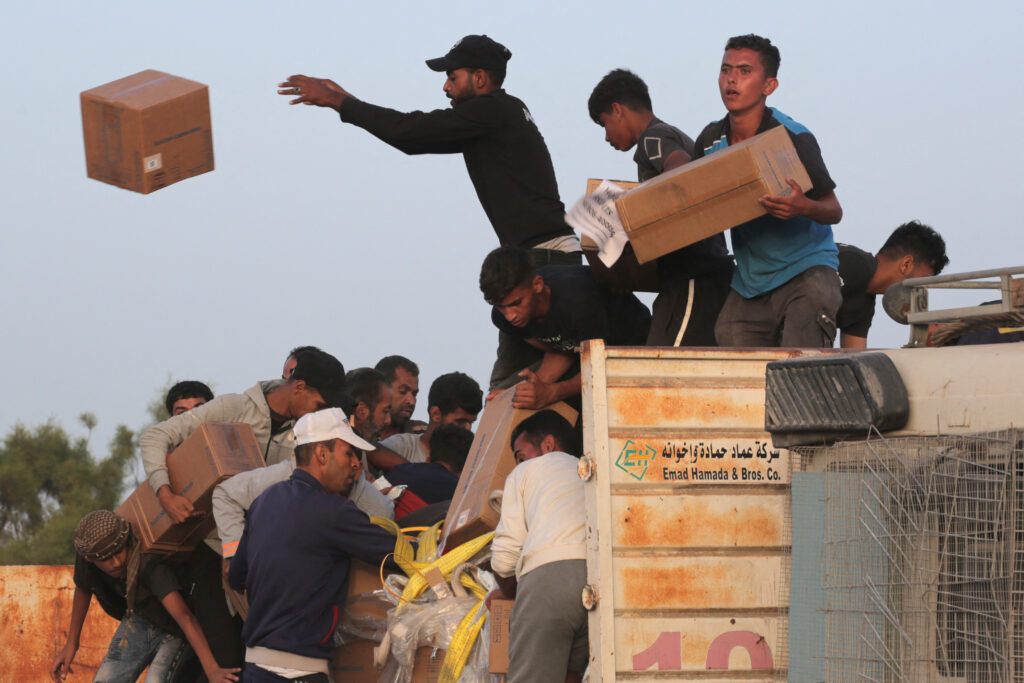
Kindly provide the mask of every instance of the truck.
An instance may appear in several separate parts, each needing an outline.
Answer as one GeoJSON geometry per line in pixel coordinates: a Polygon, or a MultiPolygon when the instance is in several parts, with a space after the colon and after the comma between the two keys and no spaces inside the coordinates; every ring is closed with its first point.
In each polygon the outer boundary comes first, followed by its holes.
{"type": "MultiPolygon", "coordinates": [[[[1024,463],[1024,347],[1020,343],[850,352],[828,349],[748,349],[616,348],[591,340],[582,349],[584,452],[579,468],[586,488],[588,584],[580,597],[590,612],[590,681],[936,681],[1024,681],[1024,463]]],[[[948,318],[1020,325],[1019,268],[905,281],[907,289],[885,304],[912,326],[910,347],[924,346],[930,325],[948,318]],[[946,318],[927,308],[926,288],[995,277],[1003,296],[998,306],[956,310],[946,318]]]]}

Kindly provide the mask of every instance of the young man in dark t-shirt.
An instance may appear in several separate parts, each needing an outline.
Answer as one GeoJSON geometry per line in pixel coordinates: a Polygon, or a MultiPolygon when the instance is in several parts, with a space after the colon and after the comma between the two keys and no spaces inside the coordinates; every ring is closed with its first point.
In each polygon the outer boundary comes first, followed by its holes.
{"type": "Polygon", "coordinates": [[[480,288],[486,301],[492,305],[492,322],[501,330],[525,340],[545,353],[536,371],[526,368],[517,374],[527,381],[518,384],[513,402],[514,407],[538,409],[560,400],[578,395],[581,387],[579,374],[569,372],[576,361],[576,349],[586,339],[603,339],[610,345],[642,345],[646,339],[650,324],[650,311],[631,293],[609,292],[598,285],[589,268],[582,266],[547,266],[535,269],[526,250],[502,246],[488,254],[481,269],[480,288]]]}
{"type": "Polygon", "coordinates": [[[730,229],[736,265],[729,294],[715,327],[716,341],[723,346],[762,346],[831,347],[835,334],[835,316],[841,302],[837,255],[831,225],[842,220],[842,210],[816,140],[807,128],[777,110],[766,106],[766,100],[778,87],[779,50],[768,39],[751,34],[728,39],[721,64],[717,85],[728,116],[705,127],[696,140],[694,157],[699,159],[778,126],[784,126],[814,187],[805,194],[794,180],[787,178],[789,193],[758,198],[767,214],[730,229]]]}
{"type": "Polygon", "coordinates": [[[240,668],[221,668],[217,663],[199,623],[183,599],[178,578],[168,565],[158,561],[141,558],[130,524],[117,514],[106,510],[98,510],[87,515],[78,523],[73,540],[77,552],[74,573],[75,588],[70,625],[66,642],[51,666],[51,674],[55,680],[64,680],[72,671],[71,666],[78,649],[82,629],[93,595],[111,617],[121,622],[111,641],[108,653],[97,671],[95,681],[134,681],[146,667],[151,668],[146,680],[174,680],[179,671],[184,637],[195,651],[208,681],[235,681],[240,668]]]}
{"type": "MultiPolygon", "coordinates": [[[[714,326],[728,294],[734,265],[726,247],[724,234],[718,234],[658,258],[659,291],[653,306],[653,317],[646,345],[667,346],[715,346],[714,326]]],[[[642,182],[689,162],[694,155],[694,143],[685,133],[654,116],[647,84],[635,74],[623,68],[608,73],[593,90],[588,102],[589,116],[606,131],[606,139],[616,150],[625,151],[637,147],[633,157],[637,165],[638,179],[642,182]]]]}
{"type": "Polygon", "coordinates": [[[892,285],[909,278],[926,277],[939,274],[948,263],[944,240],[934,229],[917,221],[911,221],[898,227],[890,236],[876,256],[854,246],[838,244],[839,272],[842,283],[842,303],[837,314],[837,325],[840,332],[840,347],[845,348],[865,348],[875,308],[876,296],[884,293],[892,285]]]}

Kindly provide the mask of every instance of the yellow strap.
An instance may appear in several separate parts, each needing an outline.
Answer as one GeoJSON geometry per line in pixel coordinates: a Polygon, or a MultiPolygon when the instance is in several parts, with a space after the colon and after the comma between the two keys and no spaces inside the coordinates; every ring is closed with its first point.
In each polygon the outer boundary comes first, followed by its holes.
{"type": "Polygon", "coordinates": [[[446,579],[450,578],[452,570],[460,564],[470,559],[489,543],[493,537],[494,532],[489,532],[459,546],[433,562],[425,563],[410,563],[415,572],[411,573],[407,572],[409,579],[402,596],[404,603],[397,608],[401,611],[405,603],[413,601],[428,587],[428,581],[424,578],[423,572],[436,567],[446,579]]]}
{"type": "Polygon", "coordinates": [[[439,677],[438,683],[455,683],[459,680],[488,614],[488,610],[483,608],[484,600],[481,598],[473,609],[468,612],[458,626],[445,657],[439,677]]]}

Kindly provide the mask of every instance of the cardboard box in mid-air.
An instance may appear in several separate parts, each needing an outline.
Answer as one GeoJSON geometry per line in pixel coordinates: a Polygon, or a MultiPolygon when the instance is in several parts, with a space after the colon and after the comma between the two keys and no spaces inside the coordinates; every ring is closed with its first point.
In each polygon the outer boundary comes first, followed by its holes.
{"type": "Polygon", "coordinates": [[[671,170],[641,184],[615,200],[617,212],[638,260],[642,264],[758,217],[767,213],[757,199],[765,195],[787,195],[793,190],[786,182],[790,177],[806,192],[811,189],[811,181],[784,126],[779,126],[710,155],[671,170]]]}
{"type": "MultiPolygon", "coordinates": [[[[512,431],[525,419],[539,411],[513,408],[512,403],[515,392],[514,387],[504,391],[487,403],[477,429],[444,524],[446,536],[445,546],[450,549],[496,528],[500,513],[490,503],[492,492],[503,490],[506,478],[515,466],[510,440],[512,431]]],[[[578,418],[578,412],[566,403],[560,402],[547,407],[563,416],[573,426],[578,418]]]]}
{"type": "Polygon", "coordinates": [[[176,182],[214,170],[214,161],[208,87],[204,84],[153,70],[147,70],[80,93],[80,98],[88,177],[126,189],[147,194],[176,182]]]}

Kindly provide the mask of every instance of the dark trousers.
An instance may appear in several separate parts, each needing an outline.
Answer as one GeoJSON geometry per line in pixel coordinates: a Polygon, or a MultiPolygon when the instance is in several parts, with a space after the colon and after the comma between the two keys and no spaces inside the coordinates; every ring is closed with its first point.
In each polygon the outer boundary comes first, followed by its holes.
{"type": "MultiPolygon", "coordinates": [[[[188,561],[186,590],[191,591],[188,600],[208,642],[214,657],[221,667],[244,667],[245,647],[241,639],[242,620],[236,615],[231,615],[228,609],[222,581],[222,557],[203,542],[194,552],[188,561]]],[[[203,674],[198,680],[207,681],[203,674]]]]}
{"type": "Polygon", "coordinates": [[[716,338],[720,346],[743,347],[778,347],[830,348],[833,344],[836,331],[836,314],[842,302],[840,279],[836,270],[826,266],[813,266],[774,290],[751,299],[747,299],[732,289],[719,316],[715,329],[716,338]]]}
{"type": "Polygon", "coordinates": [[[686,279],[662,276],[658,295],[653,303],[651,327],[646,342],[646,346],[716,346],[715,327],[720,312],[731,290],[732,267],[712,274],[686,279]]]}

